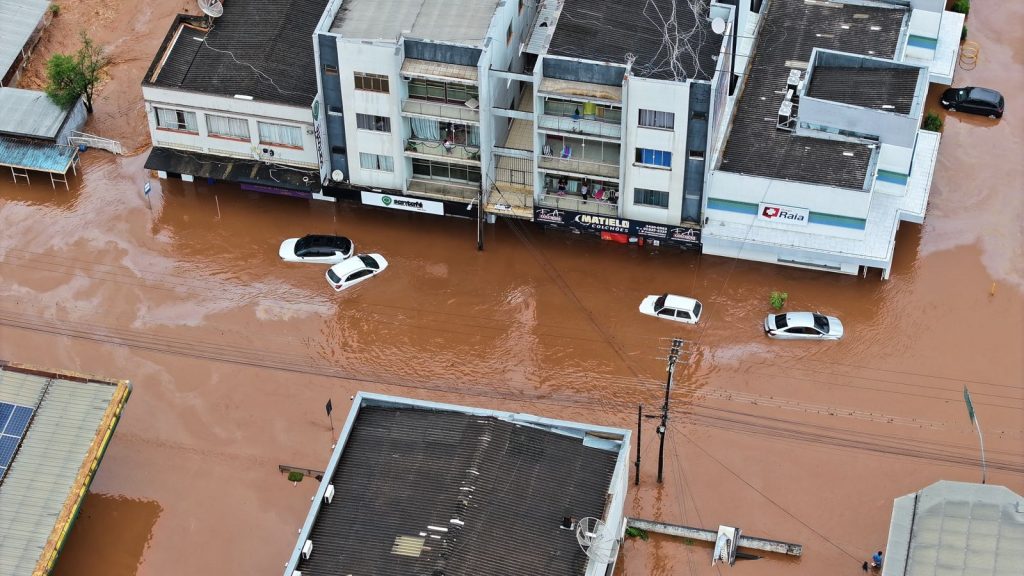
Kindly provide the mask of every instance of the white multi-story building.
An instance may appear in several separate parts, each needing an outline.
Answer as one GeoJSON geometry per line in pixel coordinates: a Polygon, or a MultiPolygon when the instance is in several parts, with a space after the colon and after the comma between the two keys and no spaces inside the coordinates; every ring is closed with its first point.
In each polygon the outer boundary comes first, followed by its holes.
{"type": "Polygon", "coordinates": [[[886,279],[891,271],[896,232],[901,222],[923,223],[939,144],[939,133],[920,130],[929,82],[951,82],[963,16],[943,11],[939,0],[834,1],[772,0],[746,30],[756,38],[744,72],[740,98],[723,121],[730,124],[713,146],[704,203],[703,253],[853,274],[877,268],[886,279]]]}
{"type": "Polygon", "coordinates": [[[581,230],[698,246],[706,159],[712,122],[728,98],[734,7],[724,5],[674,0],[518,0],[380,1],[369,0],[331,0],[314,35],[326,147],[321,174],[332,195],[355,197],[370,205],[442,214],[473,215],[466,210],[481,202],[489,214],[530,219],[581,230]],[[394,201],[400,195],[417,199],[394,201]]]}
{"type": "Polygon", "coordinates": [[[173,175],[189,182],[197,178],[236,182],[250,190],[328,199],[320,194],[319,166],[313,106],[316,100],[316,78],[312,47],[309,38],[327,2],[323,0],[233,0],[223,5],[223,15],[215,19],[182,15],[177,16],[144,79],[142,86],[153,147],[145,168],[156,170],[162,179],[173,175]]]}

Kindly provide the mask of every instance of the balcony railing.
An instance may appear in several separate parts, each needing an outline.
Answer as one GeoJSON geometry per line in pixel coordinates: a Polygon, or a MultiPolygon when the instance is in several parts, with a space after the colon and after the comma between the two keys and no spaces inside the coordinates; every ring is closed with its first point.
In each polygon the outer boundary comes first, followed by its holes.
{"type": "Polygon", "coordinates": [[[463,160],[479,163],[480,159],[478,146],[471,146],[459,144],[453,144],[450,148],[446,149],[443,142],[411,138],[406,140],[405,148],[406,154],[421,154],[439,157],[448,159],[463,160]]]}
{"type": "Polygon", "coordinates": [[[405,99],[402,104],[402,112],[408,114],[412,114],[477,123],[479,123],[479,110],[470,108],[463,104],[445,103],[413,99],[405,99]]]}
{"type": "Polygon", "coordinates": [[[435,198],[443,200],[475,201],[480,193],[479,185],[468,183],[458,183],[443,181],[436,181],[414,178],[407,182],[407,191],[414,196],[435,198]]]}
{"type": "Polygon", "coordinates": [[[571,195],[563,196],[552,194],[542,194],[537,204],[541,206],[571,211],[594,214],[605,216],[618,216],[618,208],[617,204],[605,201],[590,199],[585,201],[579,196],[571,195]]]}
{"type": "Polygon", "coordinates": [[[562,158],[553,156],[539,155],[539,166],[546,169],[618,179],[619,177],[619,164],[614,164],[588,161],[571,158],[562,158]]]}
{"type": "Polygon", "coordinates": [[[577,134],[591,135],[615,139],[621,139],[621,124],[591,119],[574,119],[570,117],[549,115],[545,114],[539,117],[539,128],[544,129],[577,134]]]}

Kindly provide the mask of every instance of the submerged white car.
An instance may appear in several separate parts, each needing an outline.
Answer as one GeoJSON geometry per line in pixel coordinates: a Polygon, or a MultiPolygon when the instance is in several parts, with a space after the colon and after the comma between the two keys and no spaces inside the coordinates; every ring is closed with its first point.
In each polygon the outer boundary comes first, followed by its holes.
{"type": "Polygon", "coordinates": [[[668,294],[647,296],[641,303],[639,307],[640,312],[647,315],[689,324],[696,324],[699,320],[702,310],[702,304],[697,300],[686,297],[668,294]]]}
{"type": "Polygon", "coordinates": [[[844,326],[838,318],[810,312],[792,312],[780,314],[769,314],[764,321],[764,332],[770,337],[780,339],[817,339],[838,340],[844,335],[844,326]]]}
{"type": "Polygon", "coordinates": [[[323,235],[308,235],[301,238],[293,238],[285,240],[279,248],[279,255],[285,262],[304,262],[326,264],[336,264],[352,256],[354,249],[354,243],[347,237],[323,235]]]}
{"type": "Polygon", "coordinates": [[[329,284],[337,291],[341,291],[350,287],[378,274],[387,268],[388,262],[379,254],[359,254],[329,268],[326,274],[329,284]]]}

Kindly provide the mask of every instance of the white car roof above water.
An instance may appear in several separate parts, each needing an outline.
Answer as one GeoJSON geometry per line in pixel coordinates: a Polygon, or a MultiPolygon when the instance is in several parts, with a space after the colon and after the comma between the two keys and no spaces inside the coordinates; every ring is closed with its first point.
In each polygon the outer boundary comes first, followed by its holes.
{"type": "Polygon", "coordinates": [[[664,305],[675,309],[690,310],[694,309],[697,302],[695,299],[676,295],[666,294],[664,305]]]}
{"type": "Polygon", "coordinates": [[[785,314],[786,317],[787,325],[801,327],[814,327],[814,315],[810,312],[793,312],[785,314]]]}

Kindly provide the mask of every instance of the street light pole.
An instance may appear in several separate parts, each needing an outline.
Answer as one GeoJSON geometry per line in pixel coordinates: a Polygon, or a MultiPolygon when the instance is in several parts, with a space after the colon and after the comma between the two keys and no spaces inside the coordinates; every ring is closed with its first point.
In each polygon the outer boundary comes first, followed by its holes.
{"type": "Polygon", "coordinates": [[[667,376],[664,401],[662,408],[661,422],[658,428],[658,433],[660,437],[658,463],[657,483],[662,483],[663,477],[664,453],[665,439],[667,428],[670,391],[674,374],[675,365],[678,359],[681,345],[683,341],[675,337],[672,342],[672,347],[668,359],[667,376]]]}
{"type": "Polygon", "coordinates": [[[983,436],[980,428],[980,424],[976,416],[974,408],[967,386],[965,384],[963,393],[965,402],[969,416],[977,431],[979,439],[981,453],[982,475],[982,484],[985,484],[987,479],[987,467],[984,449],[983,436]]]}
{"type": "Polygon", "coordinates": [[[477,202],[477,247],[478,251],[483,251],[484,247],[483,236],[483,209],[482,205],[483,197],[483,180],[482,178],[479,186],[477,202]]]}

